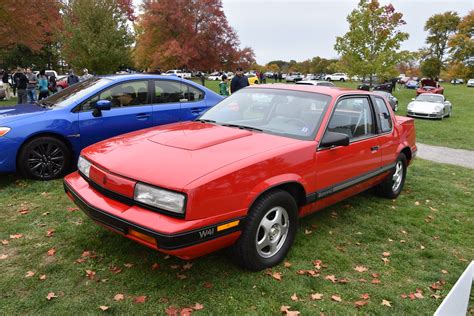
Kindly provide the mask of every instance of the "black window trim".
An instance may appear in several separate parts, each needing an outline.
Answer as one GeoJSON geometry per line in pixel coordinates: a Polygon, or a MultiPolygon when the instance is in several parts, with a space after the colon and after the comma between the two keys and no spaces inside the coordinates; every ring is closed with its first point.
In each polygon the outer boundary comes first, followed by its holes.
{"type": "Polygon", "coordinates": [[[155,79],[151,79],[150,86],[150,101],[152,105],[169,104],[193,103],[195,102],[204,101],[206,97],[206,92],[202,89],[190,84],[186,83],[183,79],[179,80],[172,80],[161,78],[157,78],[155,79]],[[192,101],[181,101],[177,102],[161,103],[157,103],[155,102],[156,92],[155,85],[156,81],[160,81],[175,82],[187,87],[189,92],[189,87],[192,87],[201,92],[203,96],[203,98],[198,100],[192,101]]]}
{"type": "MultiPolygon", "coordinates": [[[[151,99],[150,86],[150,81],[154,79],[131,79],[133,80],[128,80],[117,82],[111,85],[104,87],[93,95],[80,103],[74,107],[71,111],[73,113],[84,113],[93,111],[93,109],[83,111],[82,108],[85,103],[99,95],[106,90],[110,89],[118,85],[124,84],[132,82],[144,81],[148,82],[148,92],[146,104],[142,104],[133,106],[130,107],[135,107],[149,105],[151,104],[150,99],[151,99]]],[[[118,108],[113,108],[115,109],[126,108],[124,107],[116,107],[118,108]]]]}
{"type": "Polygon", "coordinates": [[[379,135],[383,135],[390,134],[393,132],[394,124],[395,124],[394,120],[394,116],[390,111],[391,107],[387,103],[383,97],[379,95],[371,95],[371,101],[372,101],[377,123],[377,134],[379,135]],[[389,131],[383,132],[382,129],[382,125],[380,121],[380,113],[376,104],[375,98],[378,98],[382,100],[387,110],[387,111],[390,115],[391,124],[391,128],[389,131]]]}

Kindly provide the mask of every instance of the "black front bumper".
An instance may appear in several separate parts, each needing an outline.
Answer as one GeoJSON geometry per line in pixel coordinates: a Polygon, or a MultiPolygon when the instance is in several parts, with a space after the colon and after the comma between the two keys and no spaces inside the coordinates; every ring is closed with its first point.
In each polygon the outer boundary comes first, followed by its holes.
{"type": "Polygon", "coordinates": [[[123,219],[110,214],[102,210],[96,208],[85,201],[65,182],[63,181],[65,192],[70,194],[73,199],[75,204],[88,216],[95,221],[101,224],[125,235],[132,229],[155,239],[159,249],[172,250],[183,248],[211,240],[233,233],[242,229],[244,223],[242,218],[237,218],[213,225],[200,228],[181,233],[173,234],[165,234],[157,232],[123,219]],[[217,227],[237,220],[240,220],[238,225],[224,230],[218,231],[217,227]]]}

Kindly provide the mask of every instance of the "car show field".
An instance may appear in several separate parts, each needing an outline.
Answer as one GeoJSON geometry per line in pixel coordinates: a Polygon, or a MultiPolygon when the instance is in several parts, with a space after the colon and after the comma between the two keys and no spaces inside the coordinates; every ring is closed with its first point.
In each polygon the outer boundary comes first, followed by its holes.
{"type": "MultiPolygon", "coordinates": [[[[6,314],[61,314],[78,312],[99,313],[103,308],[112,313],[172,313],[187,308],[211,314],[262,313],[279,314],[282,306],[308,314],[318,312],[336,314],[374,313],[409,314],[433,314],[474,254],[472,231],[472,206],[474,202],[474,170],[416,159],[408,171],[404,189],[396,200],[379,199],[370,190],[300,220],[294,244],[284,263],[270,269],[254,273],[247,272],[231,263],[225,250],[190,261],[169,257],[135,243],[96,225],[66,197],[61,179],[45,182],[28,180],[16,175],[0,175],[0,219],[1,223],[0,268],[3,272],[0,287],[2,312],[6,314]]],[[[472,107],[474,90],[462,85],[444,84],[444,94],[454,107],[452,116],[443,120],[415,119],[418,143],[474,150],[474,113],[472,107]]],[[[399,101],[398,115],[406,115],[407,106],[416,91],[404,88],[393,92],[399,101]]],[[[206,87],[218,92],[218,81],[206,81],[206,87]]],[[[336,82],[337,86],[355,88],[356,82],[336,82]]],[[[8,104],[2,100],[0,106],[8,104]]]]}

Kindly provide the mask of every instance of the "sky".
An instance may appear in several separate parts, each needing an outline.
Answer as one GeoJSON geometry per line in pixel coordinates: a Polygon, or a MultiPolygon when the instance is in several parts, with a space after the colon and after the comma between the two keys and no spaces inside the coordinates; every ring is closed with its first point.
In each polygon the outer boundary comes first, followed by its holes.
{"type": "MultiPolygon", "coordinates": [[[[348,30],[347,16],[357,5],[360,0],[222,0],[224,11],[230,24],[238,34],[242,47],[248,46],[253,47],[258,64],[264,64],[273,60],[291,60],[302,61],[317,56],[328,58],[337,58],[337,53],[333,47],[335,43],[336,36],[343,36],[348,30]]],[[[434,14],[450,11],[456,11],[461,16],[466,15],[470,10],[474,10],[474,0],[378,0],[383,4],[392,3],[396,10],[402,12],[407,23],[401,30],[410,33],[410,38],[402,44],[402,49],[413,51],[423,47],[427,34],[423,28],[427,19],[434,14]]],[[[134,0],[135,4],[140,4],[141,0],[134,0]]]]}

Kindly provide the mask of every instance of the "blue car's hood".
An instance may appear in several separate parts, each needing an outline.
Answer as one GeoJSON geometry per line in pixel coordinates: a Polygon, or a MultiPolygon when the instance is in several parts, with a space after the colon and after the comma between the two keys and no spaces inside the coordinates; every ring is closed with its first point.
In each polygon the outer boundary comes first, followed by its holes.
{"type": "Polygon", "coordinates": [[[17,120],[27,118],[41,114],[48,110],[37,105],[27,104],[22,105],[18,105],[13,107],[0,107],[0,126],[10,123],[17,120]]]}

